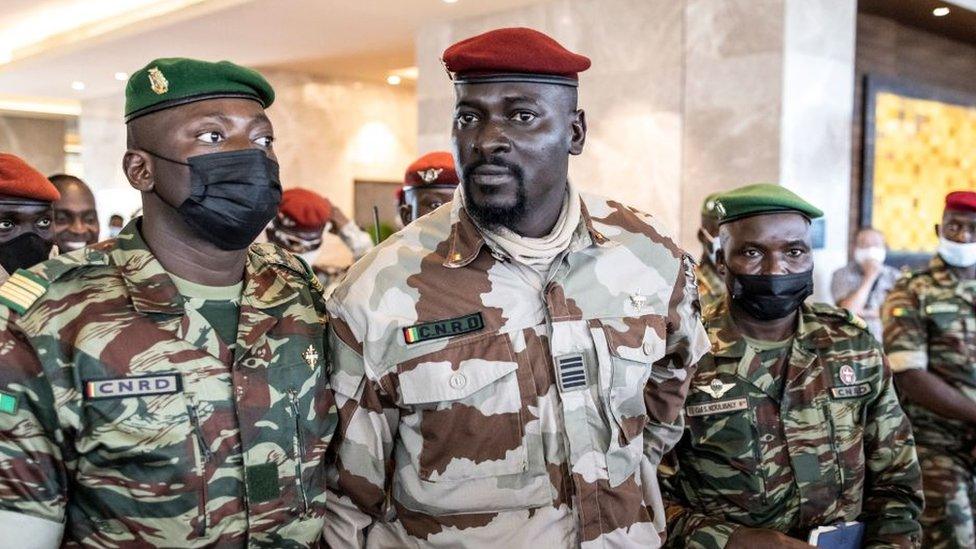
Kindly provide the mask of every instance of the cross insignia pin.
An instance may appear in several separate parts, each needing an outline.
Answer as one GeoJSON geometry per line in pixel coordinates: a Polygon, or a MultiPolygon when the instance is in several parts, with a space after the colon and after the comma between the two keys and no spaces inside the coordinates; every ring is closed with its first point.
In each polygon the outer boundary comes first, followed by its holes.
{"type": "Polygon", "coordinates": [[[314,370],[315,367],[319,358],[319,356],[313,345],[310,344],[309,346],[302,355],[302,357],[310,368],[314,370]]]}

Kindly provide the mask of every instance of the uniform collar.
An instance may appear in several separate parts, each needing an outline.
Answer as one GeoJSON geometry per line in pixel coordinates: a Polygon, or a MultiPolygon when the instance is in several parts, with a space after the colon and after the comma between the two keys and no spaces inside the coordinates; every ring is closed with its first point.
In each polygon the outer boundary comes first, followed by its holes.
{"type": "MultiPolygon", "coordinates": [[[[185,302],[172,279],[149,249],[140,232],[141,218],[135,218],[117,236],[117,247],[111,253],[113,263],[118,267],[136,310],[145,313],[183,315],[185,302]]],[[[251,245],[245,267],[242,303],[260,309],[266,309],[285,302],[296,295],[296,290],[271,266],[277,264],[301,272],[302,266],[277,248],[251,245]]]]}
{"type": "MultiPolygon", "coordinates": [[[[449,268],[461,268],[475,260],[483,247],[488,245],[480,229],[464,208],[459,185],[453,199],[450,218],[451,224],[451,232],[449,238],[450,247],[443,265],[449,268]]],[[[569,249],[575,251],[594,245],[601,247],[611,247],[617,244],[596,229],[582,196],[581,199],[581,225],[585,228],[585,232],[575,238],[569,249]]],[[[503,251],[492,248],[492,254],[505,256],[503,251]]]]}
{"type": "Polygon", "coordinates": [[[940,256],[937,254],[929,261],[929,269],[932,277],[940,286],[947,287],[957,286],[958,282],[958,278],[940,256]]]}
{"type": "MultiPolygon", "coordinates": [[[[713,308],[705,322],[709,337],[712,344],[712,354],[718,358],[740,358],[745,354],[746,346],[745,340],[733,320],[729,311],[728,299],[713,308]]],[[[830,347],[833,343],[830,334],[811,307],[805,303],[801,305],[797,329],[794,335],[794,347],[798,346],[805,349],[820,349],[830,347]]]]}

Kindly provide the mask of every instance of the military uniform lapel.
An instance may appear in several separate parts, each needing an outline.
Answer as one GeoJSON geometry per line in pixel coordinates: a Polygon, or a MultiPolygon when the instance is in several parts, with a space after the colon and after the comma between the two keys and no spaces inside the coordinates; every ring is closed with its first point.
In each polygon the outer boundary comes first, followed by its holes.
{"type": "MultiPolygon", "coordinates": [[[[299,296],[297,290],[288,284],[261,255],[252,251],[249,255],[245,271],[244,285],[241,303],[235,354],[235,362],[242,356],[256,346],[263,336],[275,327],[284,315],[274,310],[299,296]]],[[[270,356],[265,358],[270,361],[270,356]]]]}

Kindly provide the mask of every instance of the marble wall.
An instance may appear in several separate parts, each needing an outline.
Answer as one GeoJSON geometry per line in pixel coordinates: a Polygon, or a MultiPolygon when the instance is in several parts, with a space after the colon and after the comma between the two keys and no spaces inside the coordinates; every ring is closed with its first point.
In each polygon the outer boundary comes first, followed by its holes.
{"type": "Polygon", "coordinates": [[[817,299],[826,299],[826,276],[845,258],[850,160],[848,131],[852,109],[855,0],[558,0],[496,14],[424,26],[417,36],[420,150],[448,147],[454,93],[439,59],[443,50],[453,42],[490,29],[505,26],[528,26],[550,34],[568,48],[591,56],[594,67],[580,76],[580,104],[587,112],[589,131],[585,152],[571,161],[570,176],[582,189],[618,198],[658,216],[673,230],[684,247],[696,254],[701,250],[695,239],[703,197],[713,192],[755,182],[777,182],[789,186],[828,212],[827,250],[817,253],[817,299]]]}
{"type": "Polygon", "coordinates": [[[63,172],[65,164],[65,120],[58,118],[43,118],[14,115],[0,115],[0,152],[17,155],[46,175],[63,172]]]}

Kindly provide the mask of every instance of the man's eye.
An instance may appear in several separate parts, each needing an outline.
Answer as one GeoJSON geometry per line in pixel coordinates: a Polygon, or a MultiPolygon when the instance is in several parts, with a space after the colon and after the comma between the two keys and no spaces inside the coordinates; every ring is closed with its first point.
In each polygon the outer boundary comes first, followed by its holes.
{"type": "Polygon", "coordinates": [[[805,252],[803,249],[796,248],[788,250],[788,255],[791,257],[798,257],[802,256],[805,252]]]}
{"type": "Polygon", "coordinates": [[[50,226],[52,222],[50,218],[42,218],[38,220],[35,223],[37,227],[42,228],[46,228],[50,226]]]}
{"type": "Polygon", "coordinates": [[[213,144],[218,143],[224,141],[224,136],[220,132],[214,131],[206,132],[197,135],[197,139],[205,143],[213,144]]]}
{"type": "Polygon", "coordinates": [[[273,136],[263,136],[254,140],[255,143],[262,147],[266,148],[271,147],[275,139],[273,136]]]}
{"type": "Polygon", "coordinates": [[[440,207],[443,203],[444,202],[438,201],[432,201],[429,205],[430,207],[435,209],[440,207]]]}
{"type": "Polygon", "coordinates": [[[526,123],[532,121],[536,118],[536,114],[526,111],[519,111],[514,114],[512,118],[520,122],[526,123]]]}
{"type": "Polygon", "coordinates": [[[745,250],[743,253],[744,256],[751,258],[755,258],[760,256],[761,255],[759,251],[757,250],[752,249],[750,250],[745,250]]]}
{"type": "Polygon", "coordinates": [[[9,230],[13,228],[14,228],[14,224],[10,221],[6,220],[0,220],[0,230],[9,230]]]}
{"type": "Polygon", "coordinates": [[[457,120],[460,125],[468,125],[473,123],[477,120],[477,116],[470,114],[461,114],[457,116],[457,120]]]}

